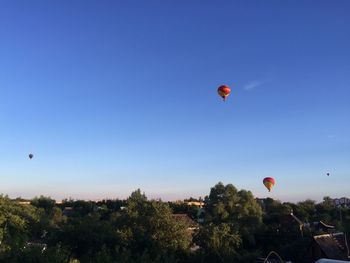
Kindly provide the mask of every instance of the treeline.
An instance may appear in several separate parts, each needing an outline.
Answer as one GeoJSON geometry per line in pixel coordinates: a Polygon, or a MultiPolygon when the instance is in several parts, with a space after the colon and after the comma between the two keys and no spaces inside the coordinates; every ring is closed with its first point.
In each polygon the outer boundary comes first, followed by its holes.
{"type": "MultiPolygon", "coordinates": [[[[42,196],[31,200],[30,204],[22,204],[17,200],[11,200],[5,196],[0,196],[0,262],[43,263],[86,263],[90,262],[99,263],[170,262],[256,262],[259,257],[264,257],[272,250],[276,251],[286,260],[302,262],[312,236],[322,233],[322,229],[304,228],[292,217],[291,213],[302,222],[315,222],[320,221],[335,226],[336,231],[343,231],[350,235],[350,209],[346,207],[335,207],[330,198],[325,198],[323,202],[317,204],[312,200],[296,203],[283,203],[269,198],[256,200],[250,191],[236,189],[233,185],[219,183],[210,189],[210,194],[203,199],[204,207],[190,206],[185,203],[172,203],[159,200],[149,200],[140,190],[136,190],[125,200],[106,200],[99,202],[66,200],[61,204],[55,204],[54,200],[42,196]],[[184,214],[193,220],[185,220],[184,214]]],[[[191,198],[186,201],[202,201],[191,198]]]]}

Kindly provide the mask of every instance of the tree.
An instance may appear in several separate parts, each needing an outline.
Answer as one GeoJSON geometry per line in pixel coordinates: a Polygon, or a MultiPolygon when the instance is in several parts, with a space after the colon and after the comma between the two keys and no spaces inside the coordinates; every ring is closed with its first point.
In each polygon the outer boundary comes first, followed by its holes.
{"type": "Polygon", "coordinates": [[[114,214],[113,218],[114,224],[117,228],[118,235],[120,242],[120,253],[127,251],[135,258],[139,257],[146,254],[151,260],[167,260],[174,255],[183,255],[187,253],[191,244],[191,234],[187,229],[186,225],[182,221],[178,221],[172,216],[172,212],[168,204],[157,200],[148,201],[146,196],[138,190],[131,194],[127,201],[126,208],[119,212],[114,214]]]}
{"type": "Polygon", "coordinates": [[[301,221],[306,222],[311,222],[315,220],[316,219],[315,214],[316,216],[316,208],[315,201],[309,199],[302,202],[298,202],[294,209],[294,213],[298,216],[301,221]]]}
{"type": "Polygon", "coordinates": [[[12,262],[29,263],[67,263],[68,259],[68,251],[63,248],[59,246],[55,246],[44,250],[39,246],[27,246],[21,250],[17,255],[16,259],[12,262]]]}
{"type": "Polygon", "coordinates": [[[251,245],[250,243],[254,244],[254,233],[260,225],[262,221],[262,210],[250,191],[242,190],[238,191],[232,184],[224,185],[220,182],[212,188],[211,187],[210,195],[205,198],[205,222],[217,224],[224,223],[237,224],[238,231],[245,241],[246,245],[251,245]]]}
{"type": "Polygon", "coordinates": [[[228,223],[220,223],[218,224],[210,223],[202,227],[199,232],[195,239],[196,244],[200,246],[204,251],[202,257],[208,262],[230,262],[234,262],[239,256],[238,252],[242,242],[241,238],[237,231],[236,226],[228,223]]]}
{"type": "Polygon", "coordinates": [[[54,207],[55,205],[55,200],[51,199],[50,197],[46,197],[41,195],[40,197],[36,197],[31,200],[31,205],[35,206],[35,207],[44,209],[46,213],[50,213],[54,207]]]}
{"type": "Polygon", "coordinates": [[[83,262],[90,262],[90,260],[97,258],[99,254],[103,253],[105,257],[108,252],[112,254],[118,243],[116,233],[110,222],[101,220],[100,221],[98,215],[91,215],[80,218],[80,217],[70,219],[63,227],[61,230],[56,233],[56,240],[50,240],[54,244],[61,244],[70,251],[70,258],[76,258],[83,262]]]}
{"type": "Polygon", "coordinates": [[[209,253],[213,258],[216,253],[219,259],[229,262],[232,258],[238,262],[243,254],[248,254],[255,251],[255,234],[262,221],[262,210],[254,198],[250,191],[242,190],[238,191],[232,184],[225,185],[220,182],[211,189],[209,196],[205,196],[205,203],[204,207],[205,213],[205,222],[198,234],[196,240],[202,246],[206,253],[209,253]],[[220,235],[224,236],[226,238],[220,238],[220,235]]]}
{"type": "Polygon", "coordinates": [[[28,239],[30,234],[29,230],[32,225],[38,221],[36,210],[33,206],[29,205],[22,205],[12,201],[7,197],[0,196],[0,261],[5,262],[11,262],[13,258],[15,258],[18,253],[25,245],[28,239]]]}
{"type": "Polygon", "coordinates": [[[55,206],[55,201],[49,197],[40,196],[35,198],[31,200],[31,205],[35,206],[37,215],[39,218],[37,224],[33,225],[31,229],[31,232],[34,238],[39,239],[43,238],[46,234],[52,232],[52,230],[58,228],[61,223],[65,220],[62,214],[62,210],[55,206]]]}

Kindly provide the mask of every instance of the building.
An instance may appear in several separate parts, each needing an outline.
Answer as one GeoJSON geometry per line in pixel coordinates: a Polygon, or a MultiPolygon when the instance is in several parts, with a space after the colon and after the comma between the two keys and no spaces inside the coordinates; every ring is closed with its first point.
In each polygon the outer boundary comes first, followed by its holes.
{"type": "Polygon", "coordinates": [[[188,204],[186,205],[192,206],[196,206],[200,208],[202,208],[204,206],[204,202],[196,201],[189,201],[184,203],[188,204]]]}
{"type": "Polygon", "coordinates": [[[31,201],[19,201],[18,203],[22,205],[30,205],[31,203],[31,201]]]}
{"type": "Polygon", "coordinates": [[[347,240],[345,234],[341,232],[337,233],[331,234],[326,234],[314,236],[306,256],[307,262],[313,262],[319,259],[327,259],[342,260],[346,260],[344,261],[350,260],[349,256],[349,252],[347,240]]]}
{"type": "Polygon", "coordinates": [[[72,207],[65,207],[62,213],[63,215],[69,217],[70,215],[71,217],[74,212],[74,208],[72,207]]]}
{"type": "Polygon", "coordinates": [[[337,206],[349,206],[350,208],[350,199],[345,197],[341,197],[343,198],[339,198],[331,199],[334,205],[337,206]]]}

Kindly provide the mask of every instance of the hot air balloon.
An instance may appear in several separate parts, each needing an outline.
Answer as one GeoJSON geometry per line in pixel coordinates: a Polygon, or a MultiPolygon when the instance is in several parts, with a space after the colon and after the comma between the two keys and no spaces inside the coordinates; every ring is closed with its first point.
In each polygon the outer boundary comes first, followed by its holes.
{"type": "Polygon", "coordinates": [[[29,156],[30,159],[32,159],[34,155],[30,153],[29,156]]]}
{"type": "Polygon", "coordinates": [[[331,175],[329,174],[331,173],[327,173],[327,176],[331,175]]]}
{"type": "Polygon", "coordinates": [[[263,183],[265,186],[269,191],[270,192],[273,187],[275,183],[275,182],[274,178],[270,177],[267,177],[263,179],[263,183]]]}
{"type": "Polygon", "coordinates": [[[231,90],[228,86],[224,85],[221,85],[218,89],[218,94],[223,98],[224,102],[226,99],[230,94],[231,90]]]}

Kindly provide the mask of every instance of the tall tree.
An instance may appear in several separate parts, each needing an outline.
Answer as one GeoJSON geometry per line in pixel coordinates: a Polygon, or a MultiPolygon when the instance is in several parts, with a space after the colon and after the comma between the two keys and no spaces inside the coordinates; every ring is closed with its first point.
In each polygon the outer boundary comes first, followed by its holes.
{"type": "Polygon", "coordinates": [[[220,182],[211,189],[209,196],[205,197],[205,223],[200,229],[196,240],[212,256],[214,251],[220,258],[223,257],[238,260],[242,253],[248,254],[247,250],[244,253],[243,249],[252,250],[255,246],[255,234],[262,221],[262,210],[250,191],[242,190],[238,191],[232,184],[225,185],[220,182]],[[219,236],[225,236],[224,240],[219,236]]]}
{"type": "Polygon", "coordinates": [[[15,257],[18,253],[25,245],[30,236],[30,227],[38,221],[38,217],[36,213],[36,209],[30,205],[22,205],[16,202],[11,201],[8,197],[0,196],[0,261],[2,258],[2,262],[10,262],[9,258],[15,257]]]}
{"type": "Polygon", "coordinates": [[[126,208],[118,213],[114,214],[114,223],[118,230],[118,235],[121,241],[122,246],[120,247],[121,251],[129,251],[132,256],[139,256],[147,253],[151,259],[156,259],[159,257],[165,257],[178,254],[179,255],[188,253],[191,242],[191,233],[187,230],[187,226],[181,221],[177,221],[172,215],[172,211],[167,203],[155,200],[148,201],[146,196],[138,189],[128,198],[126,208]]]}

